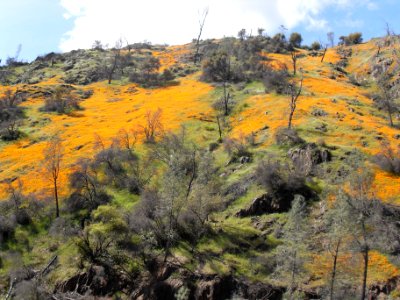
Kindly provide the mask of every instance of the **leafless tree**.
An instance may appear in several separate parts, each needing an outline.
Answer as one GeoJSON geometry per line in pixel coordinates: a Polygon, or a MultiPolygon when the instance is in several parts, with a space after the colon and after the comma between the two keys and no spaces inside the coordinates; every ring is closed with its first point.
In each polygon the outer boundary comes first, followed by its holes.
{"type": "Polygon", "coordinates": [[[146,122],[144,126],[142,126],[142,130],[145,136],[145,141],[149,143],[154,143],[157,136],[163,133],[164,128],[161,120],[162,116],[162,110],[159,108],[155,111],[148,110],[146,113],[146,118],[145,122],[146,122]]]}
{"type": "MultiPolygon", "coordinates": [[[[324,60],[325,56],[327,52],[328,46],[330,45],[326,44],[325,45],[323,49],[323,54],[321,60],[321,64],[324,60]]],[[[321,41],[320,41],[321,49],[323,44],[321,41]]]]}
{"type": "Polygon", "coordinates": [[[126,44],[126,48],[127,48],[129,53],[130,53],[133,47],[132,48],[132,43],[131,45],[126,37],[125,40],[126,44]]]}
{"type": "Polygon", "coordinates": [[[112,50],[112,56],[108,58],[108,60],[106,63],[104,68],[105,74],[108,80],[108,84],[111,84],[114,75],[120,63],[121,59],[122,40],[120,38],[116,43],[114,48],[112,50]]]}
{"type": "Polygon", "coordinates": [[[328,32],[327,35],[327,37],[331,47],[333,48],[335,44],[334,41],[335,36],[334,32],[328,32]]]}
{"type": "Polygon", "coordinates": [[[238,39],[239,37],[240,41],[244,41],[246,37],[247,31],[246,33],[246,29],[241,29],[238,33],[238,39]]]}
{"type": "Polygon", "coordinates": [[[382,70],[381,74],[377,77],[377,82],[380,92],[380,96],[378,100],[378,105],[386,111],[389,119],[389,123],[392,128],[394,125],[393,118],[393,114],[399,111],[399,106],[396,101],[397,101],[397,92],[395,87],[392,87],[392,76],[389,71],[386,67],[382,66],[382,70]]]}
{"type": "Polygon", "coordinates": [[[218,110],[222,110],[224,112],[225,116],[229,115],[229,111],[230,101],[232,100],[232,96],[228,90],[228,84],[232,78],[232,70],[231,55],[228,50],[217,54],[209,61],[205,63],[206,67],[212,75],[215,81],[222,82],[223,86],[223,94],[222,98],[217,101],[215,105],[218,110]]]}
{"type": "Polygon", "coordinates": [[[287,90],[287,92],[290,97],[289,105],[290,113],[289,111],[288,129],[292,129],[292,121],[294,113],[296,109],[298,100],[300,95],[301,95],[303,84],[303,77],[301,77],[300,82],[298,85],[294,79],[288,83],[287,90]]]}
{"type": "Polygon", "coordinates": [[[199,33],[197,38],[195,48],[196,46],[196,51],[194,57],[194,63],[196,64],[201,61],[200,56],[200,44],[201,36],[203,32],[204,27],[207,16],[208,16],[209,10],[208,8],[205,8],[199,20],[199,33]]]}
{"type": "Polygon", "coordinates": [[[296,75],[297,69],[297,64],[298,56],[297,51],[293,48],[290,53],[291,53],[292,64],[293,68],[293,75],[296,75]]]}
{"type": "Polygon", "coordinates": [[[59,204],[58,187],[61,165],[63,157],[63,152],[64,154],[63,148],[62,141],[59,135],[56,134],[50,138],[45,147],[43,151],[44,161],[44,167],[48,177],[49,177],[52,182],[54,191],[54,198],[56,206],[56,217],[58,218],[60,214],[59,211],[59,204]]]}
{"type": "Polygon", "coordinates": [[[133,129],[129,130],[129,131],[125,129],[121,129],[118,133],[115,142],[120,145],[119,146],[128,150],[131,152],[133,151],[138,139],[139,131],[140,130],[133,129]]]}

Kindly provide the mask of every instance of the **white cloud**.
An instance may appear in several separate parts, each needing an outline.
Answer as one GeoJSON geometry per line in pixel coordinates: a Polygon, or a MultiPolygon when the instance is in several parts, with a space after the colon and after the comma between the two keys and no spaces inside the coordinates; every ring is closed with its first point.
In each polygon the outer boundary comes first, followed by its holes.
{"type": "Polygon", "coordinates": [[[372,5],[371,0],[167,0],[59,0],[65,10],[64,17],[74,19],[74,25],[72,30],[66,33],[62,39],[60,45],[61,50],[66,51],[79,48],[89,48],[95,39],[111,45],[120,37],[126,38],[130,43],[146,40],[156,43],[181,44],[189,42],[197,35],[199,14],[205,7],[209,7],[209,15],[206,21],[203,37],[220,37],[234,35],[242,28],[255,32],[258,27],[265,28],[269,34],[276,32],[279,26],[283,25],[290,29],[301,24],[309,30],[328,29],[328,22],[321,17],[321,13],[330,6],[345,7],[355,2],[361,2],[372,5]]]}

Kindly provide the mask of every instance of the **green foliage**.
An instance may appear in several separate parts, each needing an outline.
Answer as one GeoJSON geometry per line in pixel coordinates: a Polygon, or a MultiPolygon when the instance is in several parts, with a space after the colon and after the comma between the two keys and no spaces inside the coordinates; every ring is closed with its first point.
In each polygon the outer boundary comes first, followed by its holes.
{"type": "Polygon", "coordinates": [[[311,44],[310,48],[315,51],[317,51],[321,49],[321,43],[317,41],[315,41],[311,44]]]}
{"type": "Polygon", "coordinates": [[[353,32],[355,33],[351,33],[347,36],[343,36],[339,37],[340,43],[338,43],[342,45],[349,46],[359,44],[363,42],[362,33],[360,32],[353,32]]]}
{"type": "Polygon", "coordinates": [[[293,47],[300,48],[302,43],[303,39],[300,33],[294,32],[292,33],[291,34],[289,40],[290,45],[293,47]]]}

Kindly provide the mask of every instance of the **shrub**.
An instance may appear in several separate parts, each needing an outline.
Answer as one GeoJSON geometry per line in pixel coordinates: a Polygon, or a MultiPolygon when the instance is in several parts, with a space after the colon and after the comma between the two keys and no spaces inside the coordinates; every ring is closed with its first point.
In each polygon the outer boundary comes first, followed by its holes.
{"type": "Polygon", "coordinates": [[[298,135],[297,131],[293,129],[289,129],[285,127],[280,127],[277,131],[275,135],[275,138],[278,145],[291,146],[292,146],[305,143],[305,141],[298,135]]]}
{"type": "Polygon", "coordinates": [[[43,108],[44,111],[53,112],[64,113],[68,113],[75,109],[79,109],[79,102],[77,97],[72,93],[70,88],[59,86],[48,96],[45,99],[45,104],[43,108]]]}
{"type": "Polygon", "coordinates": [[[321,45],[318,41],[314,41],[311,45],[311,47],[310,45],[311,50],[318,51],[321,49],[321,45]]]}
{"type": "Polygon", "coordinates": [[[235,57],[225,52],[214,52],[209,58],[205,60],[202,67],[202,71],[201,80],[208,82],[239,82],[245,79],[244,75],[242,71],[240,63],[235,59],[235,57]]]}
{"type": "Polygon", "coordinates": [[[18,90],[14,92],[9,89],[4,92],[3,96],[0,97],[0,135],[2,139],[6,141],[10,141],[18,139],[22,135],[19,129],[20,121],[23,117],[23,109],[18,105],[26,99],[23,93],[19,92],[18,90]]]}
{"type": "Polygon", "coordinates": [[[306,186],[306,177],[301,172],[297,172],[295,168],[289,164],[283,163],[270,157],[259,163],[255,171],[256,181],[262,186],[277,200],[287,202],[285,206],[290,207],[290,204],[296,194],[300,194],[307,198],[311,198],[313,195],[312,191],[306,186]]]}
{"type": "Polygon", "coordinates": [[[0,214],[0,245],[10,239],[13,235],[15,231],[17,225],[15,220],[16,219],[5,216],[1,216],[0,214]]]}
{"type": "Polygon", "coordinates": [[[381,152],[373,157],[373,162],[377,164],[381,168],[386,171],[388,172],[396,175],[400,175],[400,145],[397,150],[397,151],[390,146],[390,144],[385,142],[386,143],[382,143],[382,148],[381,152]]]}
{"type": "Polygon", "coordinates": [[[279,94],[283,94],[285,91],[288,85],[288,81],[289,75],[287,71],[288,70],[278,70],[268,69],[264,72],[262,80],[267,92],[271,91],[272,90],[279,94]]]}
{"type": "Polygon", "coordinates": [[[223,143],[224,147],[224,149],[231,157],[231,162],[236,162],[239,158],[244,157],[251,157],[252,155],[249,149],[248,137],[241,133],[238,137],[234,138],[225,138],[223,143]]]}
{"type": "Polygon", "coordinates": [[[340,42],[340,43],[338,44],[347,46],[359,44],[363,42],[362,33],[360,32],[354,32],[356,33],[352,33],[347,36],[342,36],[339,38],[340,42]]]}

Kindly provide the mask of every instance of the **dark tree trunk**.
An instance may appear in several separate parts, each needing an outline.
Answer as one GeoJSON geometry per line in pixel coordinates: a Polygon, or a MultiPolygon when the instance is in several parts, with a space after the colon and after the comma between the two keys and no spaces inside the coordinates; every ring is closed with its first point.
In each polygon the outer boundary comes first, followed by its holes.
{"type": "Polygon", "coordinates": [[[228,92],[227,94],[226,82],[223,83],[224,93],[224,106],[225,116],[228,116],[229,114],[229,98],[230,96],[228,92]]]}
{"type": "Polygon", "coordinates": [[[387,106],[388,110],[387,108],[388,113],[389,121],[391,127],[395,126],[394,125],[392,116],[392,112],[389,102],[387,106]]]}
{"type": "Polygon", "coordinates": [[[57,178],[54,178],[54,192],[55,196],[56,210],[56,218],[58,218],[60,214],[59,213],[59,206],[58,195],[57,178]]]}
{"type": "Polygon", "coordinates": [[[330,300],[333,300],[334,292],[334,286],[336,274],[337,268],[337,260],[339,252],[340,244],[341,244],[341,240],[339,238],[338,244],[337,242],[336,246],[333,258],[334,258],[332,271],[330,285],[330,300]]]}
{"type": "Polygon", "coordinates": [[[293,108],[290,112],[289,117],[288,125],[288,129],[291,129],[292,127],[292,121],[294,113],[294,112],[293,108]]]}
{"type": "Polygon", "coordinates": [[[361,298],[359,299],[364,300],[365,300],[366,295],[367,283],[368,268],[369,254],[369,249],[367,245],[363,246],[365,247],[363,251],[364,266],[363,275],[362,289],[361,298]]]}
{"type": "Polygon", "coordinates": [[[219,136],[219,142],[222,142],[222,131],[220,118],[221,117],[217,116],[217,121],[219,136]]]}
{"type": "Polygon", "coordinates": [[[292,299],[292,297],[295,287],[295,281],[296,267],[297,255],[297,251],[295,251],[293,257],[294,255],[293,260],[292,268],[291,281],[290,290],[289,295],[290,293],[290,299],[292,299]]]}
{"type": "Polygon", "coordinates": [[[327,51],[327,47],[325,47],[322,58],[321,57],[321,62],[323,62],[327,51]]]}

